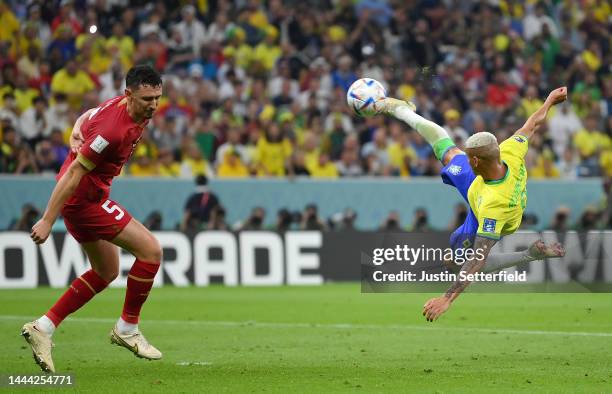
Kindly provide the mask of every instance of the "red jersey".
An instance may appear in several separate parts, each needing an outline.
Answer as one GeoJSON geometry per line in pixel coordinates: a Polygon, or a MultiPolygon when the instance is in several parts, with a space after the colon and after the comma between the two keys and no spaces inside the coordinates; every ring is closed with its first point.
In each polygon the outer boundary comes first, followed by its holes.
{"type": "Polygon", "coordinates": [[[141,137],[144,128],[148,121],[138,124],[133,121],[127,111],[127,101],[124,96],[118,96],[103,103],[92,111],[82,124],[81,129],[84,141],[78,155],[71,153],[66,159],[56,178],[60,179],[74,160],[78,159],[81,164],[90,170],[82,179],[73,195],[65,204],[76,204],[84,201],[97,202],[108,198],[113,178],[120,173],[123,166],[128,160],[141,137]]]}

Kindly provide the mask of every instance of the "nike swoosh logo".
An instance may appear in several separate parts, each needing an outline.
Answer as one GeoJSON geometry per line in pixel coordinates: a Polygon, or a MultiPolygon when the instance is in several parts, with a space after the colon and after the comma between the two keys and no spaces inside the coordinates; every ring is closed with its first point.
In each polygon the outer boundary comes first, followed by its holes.
{"type": "Polygon", "coordinates": [[[131,346],[117,334],[115,334],[116,338],[127,348],[133,352],[136,353],[138,353],[138,344],[133,344],[135,345],[131,346]]]}

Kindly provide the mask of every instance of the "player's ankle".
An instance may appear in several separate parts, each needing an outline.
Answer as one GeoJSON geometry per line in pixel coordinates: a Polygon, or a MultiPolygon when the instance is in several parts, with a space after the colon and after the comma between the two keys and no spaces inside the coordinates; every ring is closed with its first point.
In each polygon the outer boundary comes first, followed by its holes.
{"type": "Polygon", "coordinates": [[[116,325],[117,330],[120,334],[125,335],[134,334],[138,332],[138,324],[136,323],[131,323],[127,322],[120,317],[117,322],[116,325]]]}
{"type": "Polygon", "coordinates": [[[52,336],[56,328],[54,324],[51,319],[49,319],[45,314],[38,319],[36,321],[36,328],[40,331],[50,336],[52,336]]]}

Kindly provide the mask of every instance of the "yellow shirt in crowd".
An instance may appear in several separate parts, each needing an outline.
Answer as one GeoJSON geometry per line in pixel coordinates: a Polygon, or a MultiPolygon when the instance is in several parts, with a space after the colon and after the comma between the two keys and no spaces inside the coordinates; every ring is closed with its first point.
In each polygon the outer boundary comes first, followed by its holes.
{"type": "Polygon", "coordinates": [[[410,169],[406,166],[405,162],[405,158],[410,158],[414,162],[417,156],[413,148],[409,146],[405,148],[398,143],[393,143],[387,148],[387,152],[389,156],[390,164],[394,167],[400,169],[400,176],[405,177],[410,176],[410,169]]]}
{"type": "Polygon", "coordinates": [[[258,176],[285,176],[285,163],[292,153],[292,146],[288,139],[284,139],[280,142],[268,142],[266,138],[262,137],[258,141],[255,153],[255,161],[260,167],[258,170],[258,176]]]}

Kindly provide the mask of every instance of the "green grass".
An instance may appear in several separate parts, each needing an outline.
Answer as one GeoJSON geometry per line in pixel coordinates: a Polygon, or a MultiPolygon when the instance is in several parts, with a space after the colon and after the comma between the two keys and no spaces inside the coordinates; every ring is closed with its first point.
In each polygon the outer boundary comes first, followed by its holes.
{"type": "MultiPolygon", "coordinates": [[[[466,294],[436,323],[427,323],[420,314],[423,303],[429,298],[429,294],[361,294],[357,283],[314,287],[252,288],[155,288],[144,310],[141,328],[151,342],[165,353],[162,361],[150,362],[136,358],[125,349],[110,345],[107,335],[121,308],[124,290],[108,289],[62,325],[55,334],[54,362],[58,371],[74,373],[78,392],[279,392],[536,392],[612,392],[612,370],[609,365],[612,343],[611,294],[466,294]]],[[[39,373],[29,351],[18,332],[27,317],[39,316],[63,291],[43,288],[32,290],[0,290],[0,374],[39,373]]]]}

